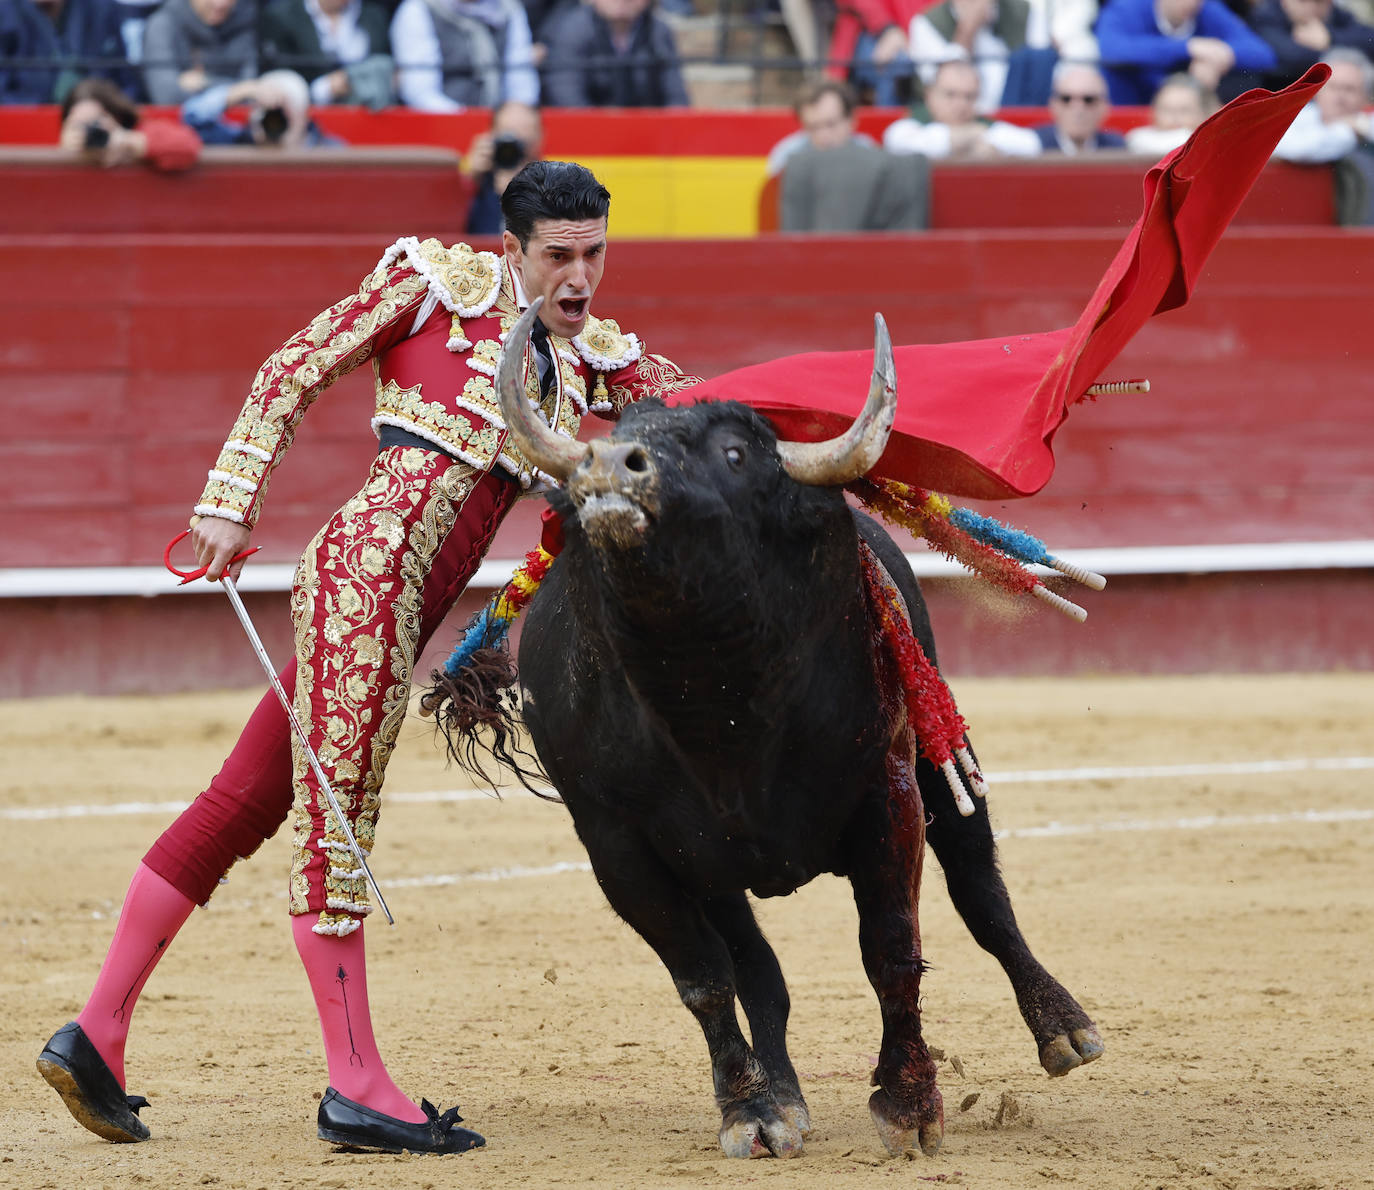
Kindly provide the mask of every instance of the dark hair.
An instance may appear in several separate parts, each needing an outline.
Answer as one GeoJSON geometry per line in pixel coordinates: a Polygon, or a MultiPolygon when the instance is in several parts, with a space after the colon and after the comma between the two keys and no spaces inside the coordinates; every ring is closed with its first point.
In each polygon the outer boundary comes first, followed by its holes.
{"type": "Polygon", "coordinates": [[[557,219],[581,221],[608,217],[610,194],[588,169],[578,163],[540,160],[531,162],[518,172],[506,187],[501,199],[501,206],[506,227],[526,250],[536,221],[557,219]]]}
{"type": "Polygon", "coordinates": [[[77,82],[68,93],[61,107],[61,119],[64,123],[74,105],[82,100],[95,100],[118,125],[130,130],[136,127],[139,117],[137,106],[117,85],[105,79],[88,78],[77,82]]]}
{"type": "Polygon", "coordinates": [[[856,98],[853,89],[847,84],[839,80],[825,79],[807,86],[794,105],[795,112],[800,117],[803,108],[811,107],[827,95],[835,95],[842,105],[843,113],[846,117],[852,115],[856,106],[856,98]]]}

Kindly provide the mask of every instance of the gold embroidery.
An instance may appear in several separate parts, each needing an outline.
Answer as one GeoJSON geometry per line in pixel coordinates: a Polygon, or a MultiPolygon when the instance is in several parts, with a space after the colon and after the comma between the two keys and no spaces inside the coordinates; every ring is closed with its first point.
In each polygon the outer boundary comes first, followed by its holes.
{"type": "Polygon", "coordinates": [[[501,348],[501,343],[495,339],[487,339],[475,343],[471,352],[473,360],[495,371],[499,363],[501,348]]]}
{"type": "Polygon", "coordinates": [[[388,381],[377,392],[376,418],[381,422],[399,425],[432,439],[467,462],[485,469],[496,459],[501,435],[489,421],[500,414],[490,380],[483,376],[472,377],[485,382],[486,390],[475,389],[470,397],[465,386],[464,403],[475,407],[471,418],[462,411],[452,412],[443,403],[425,401],[419,385],[403,389],[393,381],[388,381]],[[473,418],[484,419],[474,427],[473,418]]]}
{"type": "Polygon", "coordinates": [[[601,370],[611,370],[628,365],[638,357],[640,349],[637,341],[622,333],[616,320],[588,316],[584,327],[574,344],[581,349],[589,364],[601,370]]]}
{"type": "Polygon", "coordinates": [[[330,307],[286,343],[263,364],[231,432],[229,442],[244,442],[255,450],[247,453],[226,444],[215,467],[255,486],[251,493],[216,478],[209,481],[197,507],[203,510],[225,508],[251,526],[277,460],[289,448],[302,415],[323,388],[370,357],[374,337],[424,294],[427,281],[408,269],[399,277],[392,271],[371,275],[362,282],[357,292],[330,307]]]}
{"type": "Polygon", "coordinates": [[[615,384],[610,391],[610,399],[618,413],[626,405],[644,396],[666,396],[692,387],[701,383],[701,378],[684,372],[671,361],[660,355],[646,353],[639,361],[630,384],[615,384]]]}
{"type": "Polygon", "coordinates": [[[427,239],[420,244],[420,254],[450,294],[460,313],[469,318],[480,316],[490,307],[502,282],[500,258],[489,252],[479,253],[463,242],[447,248],[438,239],[427,239]]]}
{"type": "MultiPolygon", "coordinates": [[[[344,506],[302,560],[292,602],[298,653],[296,710],[303,723],[311,723],[319,760],[364,852],[373,848],[383,777],[405,714],[420,632],[424,580],[479,472],[459,463],[436,476],[432,452],[399,447],[379,454],[364,489],[344,506]],[[315,662],[317,640],[328,646],[315,662]]],[[[326,904],[319,926],[329,932],[348,932],[370,906],[364,876],[346,847],[346,840],[331,811],[316,805],[303,748],[293,748],[295,849],[290,887],[292,914],[308,913],[308,867],[323,854],[323,888],[326,904]],[[312,850],[313,806],[324,823],[324,834],[312,850]]]]}

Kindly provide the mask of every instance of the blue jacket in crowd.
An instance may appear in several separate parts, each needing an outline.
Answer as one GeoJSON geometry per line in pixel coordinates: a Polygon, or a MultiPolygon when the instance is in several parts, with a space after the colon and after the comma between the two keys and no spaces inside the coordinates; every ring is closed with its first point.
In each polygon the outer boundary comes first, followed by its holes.
{"type": "MultiPolygon", "coordinates": [[[[1148,105],[1162,81],[1172,73],[1186,70],[1190,61],[1185,38],[1170,37],[1159,30],[1153,0],[1108,0],[1102,6],[1095,29],[1099,44],[1102,68],[1114,105],[1148,105]]],[[[1264,72],[1275,69],[1276,59],[1273,49],[1221,0],[1205,0],[1195,20],[1194,36],[1214,38],[1230,44],[1235,56],[1235,71],[1264,72]]]]}
{"type": "MultiPolygon", "coordinates": [[[[1292,37],[1293,23],[1279,0],[1263,0],[1250,11],[1249,19],[1251,26],[1274,49],[1278,61],[1276,73],[1265,84],[1276,89],[1295,81],[1321,58],[1321,52],[1296,42],[1292,37]]],[[[1354,47],[1374,59],[1374,29],[1360,21],[1351,12],[1333,3],[1324,21],[1329,32],[1331,47],[1354,47]]]]}
{"type": "Polygon", "coordinates": [[[107,78],[131,95],[137,96],[140,82],[136,73],[126,65],[88,69],[74,65],[77,59],[126,59],[126,49],[120,32],[121,16],[114,0],[65,0],[57,27],[29,0],[8,0],[0,6],[0,103],[23,104],[61,103],[72,86],[83,77],[107,78]],[[27,59],[29,64],[10,64],[27,59]]]}

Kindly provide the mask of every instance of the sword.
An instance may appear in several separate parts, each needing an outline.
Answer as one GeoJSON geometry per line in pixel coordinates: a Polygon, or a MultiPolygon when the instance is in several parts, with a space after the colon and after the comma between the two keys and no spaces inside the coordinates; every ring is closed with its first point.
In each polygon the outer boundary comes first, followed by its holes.
{"type": "MultiPolygon", "coordinates": [[[[329,783],[307,734],[281,684],[276,671],[231,577],[225,572],[220,581],[258,659],[261,664],[307,758],[321,790],[334,814],[354,858],[365,875],[368,884],[389,924],[394,925],[395,921],[373,874],[329,783]]],[[[187,572],[180,571],[172,564],[170,557],[173,547],[190,534],[189,528],[173,538],[164,554],[164,563],[168,570],[180,577],[182,585],[204,576],[209,566],[187,572]]],[[[253,547],[232,558],[229,564],[242,560],[261,547],[253,547]]]]}

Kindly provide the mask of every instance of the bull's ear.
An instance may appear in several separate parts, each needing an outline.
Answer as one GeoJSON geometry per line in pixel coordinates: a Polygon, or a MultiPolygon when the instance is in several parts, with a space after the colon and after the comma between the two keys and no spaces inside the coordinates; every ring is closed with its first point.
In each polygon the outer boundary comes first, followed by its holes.
{"type": "Polygon", "coordinates": [[[896,406],[896,374],[889,333],[882,315],[876,313],[874,363],[868,397],[861,412],[849,429],[839,437],[820,443],[778,442],[778,453],[785,469],[797,482],[823,486],[839,486],[866,474],[882,456],[893,426],[896,406]]]}

